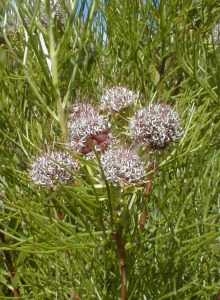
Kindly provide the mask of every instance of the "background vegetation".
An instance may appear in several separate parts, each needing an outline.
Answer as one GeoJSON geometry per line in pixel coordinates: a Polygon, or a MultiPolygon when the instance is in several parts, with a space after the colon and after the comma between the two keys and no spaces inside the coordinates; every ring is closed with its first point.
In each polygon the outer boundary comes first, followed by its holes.
{"type": "Polygon", "coordinates": [[[100,99],[105,89],[115,85],[124,85],[138,94],[143,107],[150,103],[160,102],[172,105],[182,120],[184,135],[180,143],[170,146],[161,153],[145,154],[146,169],[157,156],[157,168],[148,174],[152,184],[149,195],[145,198],[143,185],[123,192],[128,202],[128,209],[124,223],[123,235],[125,242],[127,270],[127,299],[218,299],[219,281],[219,262],[220,245],[219,241],[220,129],[219,117],[220,113],[220,48],[213,39],[212,32],[220,14],[219,0],[167,0],[137,1],[123,0],[59,1],[56,5],[47,1],[7,1],[1,1],[0,94],[0,256],[0,299],[20,298],[27,299],[120,299],[121,282],[117,248],[112,238],[112,229],[109,225],[109,188],[96,164],[84,161],[81,174],[74,185],[60,186],[54,190],[36,187],[29,178],[30,167],[36,157],[47,150],[66,142],[66,115],[72,103],[79,99],[99,105],[100,99]],[[146,205],[147,217],[143,231],[139,227],[144,203],[146,205]]]}

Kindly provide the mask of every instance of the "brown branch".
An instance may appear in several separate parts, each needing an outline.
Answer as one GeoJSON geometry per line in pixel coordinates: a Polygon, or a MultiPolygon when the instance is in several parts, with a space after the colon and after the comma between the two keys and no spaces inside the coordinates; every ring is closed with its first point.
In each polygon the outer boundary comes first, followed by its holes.
{"type": "MultiPolygon", "coordinates": [[[[184,80],[182,79],[184,78],[181,77],[177,78],[177,79],[175,83],[173,92],[173,96],[175,96],[179,94],[179,90],[182,82],[184,80]]],[[[172,109],[175,103],[175,99],[173,99],[173,100],[170,104],[171,108],[172,106],[172,109]]]]}
{"type": "Polygon", "coordinates": [[[159,83],[162,85],[159,87],[158,96],[158,103],[160,103],[162,98],[163,90],[163,82],[162,82],[164,77],[165,71],[165,69],[166,61],[168,57],[163,57],[160,67],[158,70],[159,74],[159,83]]]}

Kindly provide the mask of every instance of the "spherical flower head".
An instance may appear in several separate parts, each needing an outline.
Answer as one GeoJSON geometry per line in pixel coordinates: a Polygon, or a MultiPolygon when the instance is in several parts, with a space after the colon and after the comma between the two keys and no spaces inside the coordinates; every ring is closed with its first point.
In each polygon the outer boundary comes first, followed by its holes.
{"type": "Polygon", "coordinates": [[[102,96],[100,105],[101,109],[108,110],[106,111],[113,112],[118,112],[130,105],[137,99],[137,95],[123,87],[122,87],[117,86],[106,90],[104,95],[102,96]]]}
{"type": "Polygon", "coordinates": [[[96,112],[96,111],[93,106],[87,103],[81,102],[77,103],[76,103],[71,106],[70,109],[68,117],[69,122],[79,120],[80,118],[94,115],[96,112]]]}
{"type": "Polygon", "coordinates": [[[213,42],[214,45],[218,46],[220,43],[220,23],[217,23],[214,28],[212,32],[213,42]]]}
{"type": "Polygon", "coordinates": [[[109,121],[107,116],[100,115],[99,111],[91,106],[84,103],[84,104],[75,105],[71,107],[68,124],[68,128],[70,143],[70,148],[76,151],[80,154],[87,154],[92,151],[93,146],[97,151],[104,150],[111,139],[111,135],[110,131],[111,125],[109,121]]]}
{"type": "Polygon", "coordinates": [[[31,169],[30,176],[33,182],[37,185],[45,187],[54,187],[58,182],[63,184],[74,181],[74,176],[69,171],[75,172],[78,168],[78,164],[68,152],[60,151],[57,152],[53,151],[47,153],[40,157],[36,159],[36,161],[32,164],[31,169]]]}
{"type": "Polygon", "coordinates": [[[132,119],[130,120],[129,129],[130,134],[135,138],[135,140],[143,145],[149,146],[153,148],[163,148],[167,146],[171,142],[179,140],[182,136],[183,132],[182,133],[181,123],[177,113],[173,111],[171,107],[163,104],[153,105],[152,104],[147,108],[142,109],[136,112],[132,119]]]}
{"type": "Polygon", "coordinates": [[[135,184],[141,181],[145,175],[145,171],[143,163],[134,151],[128,148],[124,148],[120,149],[110,149],[105,152],[100,158],[100,162],[107,180],[111,185],[116,186],[121,184],[125,185],[130,184],[135,184]]]}

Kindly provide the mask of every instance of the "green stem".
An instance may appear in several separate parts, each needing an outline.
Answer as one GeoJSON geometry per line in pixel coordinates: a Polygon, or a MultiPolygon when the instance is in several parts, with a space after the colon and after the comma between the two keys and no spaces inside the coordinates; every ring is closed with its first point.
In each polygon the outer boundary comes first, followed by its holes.
{"type": "Polygon", "coordinates": [[[118,224],[116,232],[113,236],[114,241],[115,240],[118,252],[119,258],[119,262],[121,281],[121,300],[126,300],[126,257],[125,244],[123,238],[123,228],[121,224],[118,224]]]}
{"type": "Polygon", "coordinates": [[[121,190],[119,190],[115,188],[113,188],[110,193],[117,197],[111,197],[111,208],[113,211],[113,221],[116,228],[115,232],[112,236],[112,238],[115,242],[117,247],[119,260],[120,273],[121,281],[121,300],[126,300],[126,257],[125,242],[123,236],[123,232],[124,228],[125,218],[127,210],[127,206],[126,199],[123,199],[123,203],[122,205],[118,199],[121,199],[121,190]],[[119,217],[117,214],[117,206],[123,205],[122,206],[122,211],[119,217]]]}
{"type": "MultiPolygon", "coordinates": [[[[143,211],[141,217],[140,224],[140,228],[143,232],[144,228],[147,218],[146,201],[144,201],[143,207],[143,211]]],[[[149,194],[150,194],[151,188],[153,183],[152,180],[151,176],[148,180],[145,190],[144,194],[144,198],[147,199],[149,194]]],[[[150,167],[149,172],[154,171],[156,168],[156,158],[152,163],[150,167]]]]}
{"type": "MultiPolygon", "coordinates": [[[[5,256],[5,263],[9,271],[9,275],[12,286],[13,286],[13,283],[15,274],[15,270],[12,259],[11,253],[12,252],[8,250],[4,250],[2,251],[4,258],[5,256]]],[[[13,287],[13,294],[15,298],[19,298],[20,296],[20,292],[18,287],[13,287]]],[[[5,244],[5,237],[3,233],[1,231],[0,234],[0,241],[2,245],[5,244]]]]}
{"type": "Polygon", "coordinates": [[[49,52],[51,63],[51,70],[52,80],[54,91],[54,95],[57,106],[58,115],[60,127],[63,135],[64,140],[68,141],[67,140],[67,132],[66,127],[64,110],[62,106],[62,101],[59,88],[58,64],[57,61],[57,53],[54,46],[55,45],[54,40],[53,31],[53,27],[51,13],[50,4],[47,0],[46,7],[48,22],[48,27],[49,47],[49,52]]]}

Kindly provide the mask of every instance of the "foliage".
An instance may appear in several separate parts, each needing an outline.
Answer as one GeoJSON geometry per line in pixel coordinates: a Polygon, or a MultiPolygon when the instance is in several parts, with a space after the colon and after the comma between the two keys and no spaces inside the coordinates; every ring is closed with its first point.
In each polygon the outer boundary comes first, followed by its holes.
{"type": "Polygon", "coordinates": [[[219,286],[219,227],[220,141],[219,104],[220,90],[219,83],[220,49],[212,40],[212,31],[218,19],[220,8],[218,1],[168,0],[137,1],[123,0],[59,1],[59,9],[48,1],[7,1],[1,1],[0,94],[0,143],[0,182],[0,299],[10,299],[14,297],[25,299],[120,299],[121,288],[120,251],[117,235],[122,225],[121,239],[123,238],[126,255],[127,299],[217,299],[219,286]],[[137,186],[128,186],[119,189],[111,187],[106,180],[98,159],[90,161],[69,150],[70,154],[80,162],[81,167],[74,184],[60,185],[55,189],[37,187],[30,179],[29,172],[36,157],[54,148],[62,149],[67,140],[67,118],[70,106],[78,100],[98,106],[105,89],[120,85],[125,86],[139,95],[139,102],[114,117],[113,131],[122,137],[123,142],[130,142],[126,130],[128,117],[132,116],[139,107],[144,107],[151,103],[162,103],[172,105],[182,120],[184,135],[180,142],[159,151],[142,150],[141,155],[148,173],[146,179],[137,186]],[[145,206],[147,217],[141,230],[140,223],[145,206]],[[152,183],[147,196],[145,187],[152,183]],[[155,160],[158,165],[154,168],[150,168],[155,160]],[[124,208],[121,212],[117,207],[124,208]]]}

